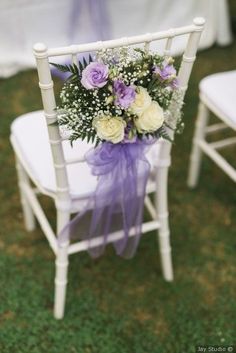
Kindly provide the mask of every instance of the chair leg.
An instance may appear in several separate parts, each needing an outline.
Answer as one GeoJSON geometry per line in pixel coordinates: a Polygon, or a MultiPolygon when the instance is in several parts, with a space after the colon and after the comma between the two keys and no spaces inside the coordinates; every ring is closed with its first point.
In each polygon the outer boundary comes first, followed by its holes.
{"type": "MultiPolygon", "coordinates": [[[[66,296],[67,282],[68,267],[69,263],[68,258],[68,250],[69,240],[58,246],[58,250],[56,259],[55,263],[56,267],[55,282],[54,310],[54,317],[57,319],[62,319],[64,316],[65,304],[66,296]]],[[[57,210],[57,228],[58,230],[62,229],[64,225],[68,222],[70,218],[70,213],[61,211],[57,210]]]]}
{"type": "Polygon", "coordinates": [[[67,283],[68,263],[69,265],[68,258],[68,244],[66,243],[64,244],[59,246],[58,248],[58,252],[56,260],[56,266],[55,287],[54,309],[54,317],[57,319],[62,319],[64,315],[65,304],[66,292],[67,283]]]}
{"type": "Polygon", "coordinates": [[[156,203],[157,213],[158,219],[160,223],[159,234],[159,244],[163,276],[166,281],[173,281],[173,271],[171,251],[170,240],[169,222],[168,211],[168,194],[167,190],[168,190],[167,186],[168,178],[168,167],[159,167],[157,173],[157,182],[156,203]]]}
{"type": "Polygon", "coordinates": [[[201,163],[202,155],[202,151],[200,147],[199,146],[198,141],[203,140],[205,136],[205,129],[207,125],[208,121],[209,113],[208,109],[204,103],[200,101],[199,105],[198,116],[196,121],[196,125],[194,134],[192,150],[190,159],[190,163],[187,183],[190,188],[194,188],[197,184],[199,177],[201,163]]]}
{"type": "Polygon", "coordinates": [[[16,159],[16,166],[18,178],[19,187],[21,203],[22,205],[23,215],[25,226],[27,231],[33,231],[35,228],[35,219],[32,208],[31,208],[30,204],[25,195],[22,186],[25,184],[30,184],[29,178],[26,172],[18,159],[16,159]]]}

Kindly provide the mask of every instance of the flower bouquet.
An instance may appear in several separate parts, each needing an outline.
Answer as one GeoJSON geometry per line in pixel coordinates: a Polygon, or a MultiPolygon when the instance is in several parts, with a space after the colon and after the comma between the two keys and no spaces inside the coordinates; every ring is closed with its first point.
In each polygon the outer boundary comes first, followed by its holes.
{"type": "Polygon", "coordinates": [[[101,50],[93,60],[91,56],[76,65],[53,65],[65,72],[69,72],[70,76],[64,84],[60,94],[60,103],[57,109],[59,125],[64,125],[69,134],[71,142],[78,139],[94,142],[95,147],[87,153],[85,157],[91,169],[92,174],[98,177],[97,188],[90,198],[87,206],[83,212],[77,215],[59,235],[59,240],[64,241],[68,234],[74,238],[80,231],[83,220],[88,219],[88,215],[93,210],[90,222],[87,226],[85,239],[90,240],[102,235],[103,243],[95,248],[91,246],[90,253],[94,256],[99,256],[103,251],[110,233],[118,229],[113,225],[118,224],[123,230],[123,236],[113,243],[118,254],[130,258],[135,252],[141,233],[143,207],[150,166],[145,154],[148,146],[161,137],[170,140],[166,127],[174,129],[176,124],[171,125],[171,114],[169,108],[175,91],[179,90],[173,58],[150,53],[138,48],[134,49],[125,47],[118,49],[101,50]],[[135,236],[129,239],[131,228],[135,230],[135,236]]]}
{"type": "Polygon", "coordinates": [[[114,144],[133,141],[150,136],[156,138],[163,137],[169,139],[165,128],[168,124],[168,108],[174,91],[178,90],[178,81],[176,77],[176,70],[173,64],[173,58],[150,53],[138,48],[134,49],[126,48],[101,50],[95,59],[89,56],[88,63],[85,59],[77,65],[53,65],[64,72],[68,72],[72,74],[65,83],[60,94],[60,103],[57,109],[58,113],[58,121],[60,125],[65,125],[66,129],[71,132],[70,137],[71,141],[79,138],[98,143],[108,141],[114,144]]]}

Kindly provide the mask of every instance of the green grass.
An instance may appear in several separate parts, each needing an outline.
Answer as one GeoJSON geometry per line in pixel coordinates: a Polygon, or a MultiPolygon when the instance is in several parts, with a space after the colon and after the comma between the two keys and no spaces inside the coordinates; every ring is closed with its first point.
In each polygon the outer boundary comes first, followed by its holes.
{"type": "MultiPolygon", "coordinates": [[[[111,246],[101,259],[94,261],[85,253],[75,255],[71,257],[66,313],[63,321],[55,321],[52,316],[53,296],[54,258],[40,229],[28,234],[23,227],[21,210],[18,192],[13,153],[9,143],[9,133],[10,125],[14,118],[22,113],[41,108],[36,71],[23,72],[9,79],[0,81],[0,94],[1,98],[0,113],[0,161],[1,167],[0,190],[0,286],[0,353],[150,353],[188,353],[195,352],[194,346],[200,344],[228,345],[236,342],[236,302],[235,298],[236,286],[236,233],[235,184],[205,157],[199,187],[194,191],[189,191],[186,186],[187,170],[198,100],[198,84],[201,78],[213,72],[235,69],[236,51],[236,42],[232,46],[225,48],[216,47],[200,53],[192,75],[184,111],[186,127],[184,133],[177,138],[173,153],[173,164],[170,172],[169,189],[170,213],[175,281],[169,285],[162,278],[158,251],[155,234],[151,233],[143,237],[136,255],[132,260],[127,261],[114,256],[111,246]]],[[[45,205],[51,213],[54,205],[45,198],[45,205]]]]}

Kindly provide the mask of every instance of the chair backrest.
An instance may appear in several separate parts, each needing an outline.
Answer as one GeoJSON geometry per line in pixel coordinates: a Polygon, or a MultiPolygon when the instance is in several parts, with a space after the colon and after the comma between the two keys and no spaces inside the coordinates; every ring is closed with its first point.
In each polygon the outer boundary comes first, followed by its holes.
{"type": "MultiPolygon", "coordinates": [[[[63,153],[62,142],[58,125],[55,123],[57,119],[55,95],[53,87],[53,83],[50,70],[49,57],[70,55],[72,63],[78,64],[78,60],[77,55],[82,53],[95,52],[104,48],[115,48],[125,46],[133,46],[143,44],[146,51],[148,51],[152,42],[161,41],[165,40],[164,55],[171,55],[172,43],[175,37],[186,36],[186,44],[178,74],[178,79],[182,94],[182,100],[186,91],[193,64],[195,60],[198,45],[205,21],[203,18],[196,18],[191,25],[160,32],[152,33],[136,36],[118,39],[64,47],[54,48],[47,48],[45,44],[39,43],[35,44],[34,49],[34,54],[36,59],[39,79],[39,86],[41,90],[44,112],[48,128],[49,137],[53,159],[55,170],[57,189],[57,207],[61,209],[66,209],[70,200],[66,163],[63,153]]],[[[161,153],[161,159],[168,163],[170,156],[171,145],[167,140],[162,144],[161,153]]]]}

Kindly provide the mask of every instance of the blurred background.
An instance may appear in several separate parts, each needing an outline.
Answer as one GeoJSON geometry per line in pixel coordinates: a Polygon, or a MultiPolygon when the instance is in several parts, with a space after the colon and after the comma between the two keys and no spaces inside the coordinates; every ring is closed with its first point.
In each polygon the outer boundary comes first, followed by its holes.
{"type": "MultiPolygon", "coordinates": [[[[0,161],[1,165],[0,196],[0,352],[7,353],[65,353],[125,353],[196,352],[196,345],[236,345],[236,255],[236,201],[235,184],[208,159],[204,157],[199,186],[191,192],[186,185],[187,172],[198,102],[198,84],[203,77],[213,73],[235,69],[236,65],[236,0],[86,0],[40,0],[0,0],[0,161]],[[151,233],[143,238],[135,258],[128,262],[116,257],[110,247],[101,259],[94,261],[85,253],[71,257],[71,266],[65,320],[56,322],[52,317],[54,258],[40,229],[27,233],[24,228],[18,190],[13,152],[9,140],[11,122],[19,115],[42,108],[41,100],[32,49],[34,42],[44,42],[49,46],[57,46],[145,33],[190,24],[195,16],[204,16],[207,21],[185,102],[184,113],[185,129],[182,135],[177,136],[173,151],[173,157],[169,183],[169,195],[171,231],[175,279],[171,284],[165,283],[162,277],[155,233],[151,233]]],[[[235,147],[225,150],[225,155],[235,167],[235,147]]],[[[54,216],[53,204],[46,198],[42,202],[49,213],[54,216]]],[[[179,55],[184,44],[177,41],[174,48],[174,54],[179,55]]],[[[57,77],[55,84],[58,93],[63,82],[57,77]]]]}
{"type": "MultiPolygon", "coordinates": [[[[74,43],[84,43],[90,41],[109,39],[138,34],[158,31],[191,23],[194,17],[201,16],[207,18],[206,27],[201,39],[200,48],[208,48],[215,44],[222,45],[228,45],[233,41],[228,8],[228,0],[179,0],[175,1],[171,0],[135,0],[129,1],[119,0],[49,0],[36,1],[18,0],[1,0],[0,5],[0,77],[8,77],[24,68],[35,67],[35,62],[32,52],[33,45],[37,42],[43,42],[49,47],[62,46],[74,43]]],[[[174,51],[180,53],[184,46],[182,38],[175,46],[174,51]]]]}

